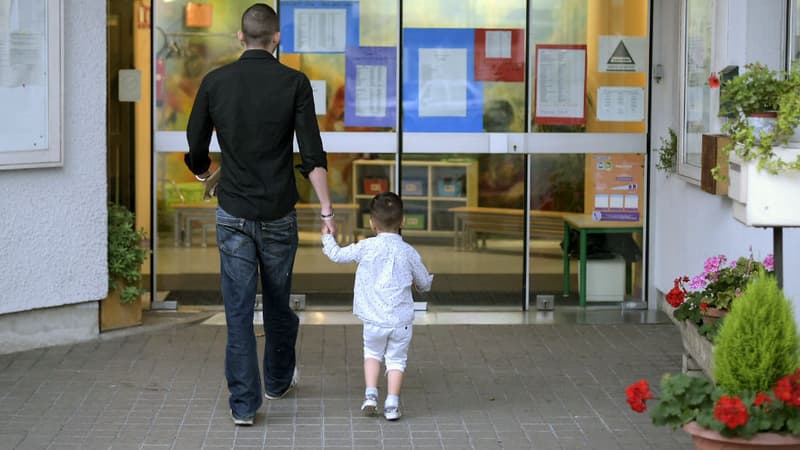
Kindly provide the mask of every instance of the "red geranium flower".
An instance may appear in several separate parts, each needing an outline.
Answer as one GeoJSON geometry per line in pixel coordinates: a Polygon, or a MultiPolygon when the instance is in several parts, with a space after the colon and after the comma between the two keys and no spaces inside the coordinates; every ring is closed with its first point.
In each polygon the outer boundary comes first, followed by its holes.
{"type": "Polygon", "coordinates": [[[722,396],[716,403],[714,409],[714,417],[725,424],[730,430],[747,423],[748,418],[748,413],[747,409],[739,397],[733,396],[735,397],[722,396]]]}
{"type": "Polygon", "coordinates": [[[677,307],[681,305],[685,300],[686,292],[682,285],[683,278],[679,277],[674,280],[674,287],[667,293],[666,297],[666,301],[673,307],[677,307]]]}
{"type": "Polygon", "coordinates": [[[627,402],[634,411],[639,412],[644,412],[646,408],[645,400],[653,398],[653,395],[646,380],[642,379],[630,385],[626,389],[627,402]]]}
{"type": "Polygon", "coordinates": [[[773,389],[776,398],[790,405],[800,407],[800,369],[797,369],[794,374],[784,376],[777,381],[773,389]]]}
{"type": "Polygon", "coordinates": [[[771,397],[767,394],[763,392],[759,392],[756,397],[754,403],[755,406],[761,406],[768,403],[771,403],[772,401],[771,397]]]}
{"type": "Polygon", "coordinates": [[[708,308],[708,303],[706,302],[701,302],[699,306],[702,311],[706,311],[708,308]]]}
{"type": "Polygon", "coordinates": [[[712,72],[708,79],[708,83],[710,88],[719,88],[721,83],[717,75],[717,74],[712,72]]]}

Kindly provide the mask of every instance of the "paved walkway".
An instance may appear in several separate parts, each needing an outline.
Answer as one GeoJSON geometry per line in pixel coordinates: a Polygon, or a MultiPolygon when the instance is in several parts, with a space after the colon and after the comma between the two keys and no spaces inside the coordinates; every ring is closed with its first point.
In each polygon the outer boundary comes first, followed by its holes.
{"type": "Polygon", "coordinates": [[[284,399],[264,403],[253,427],[234,427],[230,420],[223,374],[225,327],[199,324],[161,328],[140,334],[0,356],[0,448],[5,449],[201,449],[259,448],[468,449],[668,449],[691,448],[691,440],[682,432],[651,426],[648,415],[632,413],[625,402],[624,387],[643,377],[656,384],[662,373],[680,370],[680,335],[673,324],[545,325],[416,325],[402,400],[404,417],[396,422],[360,417],[359,407],[363,391],[360,328],[356,325],[302,325],[299,346],[299,390],[284,399]]]}

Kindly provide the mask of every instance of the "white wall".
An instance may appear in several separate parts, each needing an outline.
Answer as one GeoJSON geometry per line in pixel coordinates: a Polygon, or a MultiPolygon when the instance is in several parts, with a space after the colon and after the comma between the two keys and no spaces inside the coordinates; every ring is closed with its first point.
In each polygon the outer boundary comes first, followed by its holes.
{"type": "Polygon", "coordinates": [[[60,168],[7,171],[0,172],[0,287],[0,314],[97,300],[105,297],[107,292],[106,241],[107,218],[106,201],[106,2],[93,0],[64,0],[63,124],[64,166],[60,168]]]}
{"type": "MultiPolygon", "coordinates": [[[[749,255],[751,246],[754,257],[761,259],[772,252],[772,229],[753,228],[745,227],[732,217],[731,201],[726,197],[716,196],[703,192],[697,184],[674,174],[668,178],[655,170],[654,161],[650,161],[654,175],[651,191],[650,229],[651,255],[650,275],[651,283],[650,298],[657,298],[656,291],[667,292],[672,286],[672,280],[680,275],[696,275],[702,272],[704,260],[711,255],[724,254],[731,258],[749,255]]],[[[714,69],[718,70],[728,65],[760,61],[777,68],[781,65],[783,38],[781,24],[785,22],[781,15],[783,1],[731,0],[727,2],[716,2],[719,8],[713,44],[715,48],[714,69]]],[[[654,1],[654,25],[653,64],[664,64],[666,78],[659,84],[653,84],[653,105],[651,146],[656,147],[660,136],[665,136],[668,127],[680,131],[678,93],[680,78],[678,9],[680,0],[654,1]]],[[[800,272],[800,229],[784,229],[784,289],[788,297],[794,299],[796,317],[800,322],[800,281],[797,276],[800,272]]]]}

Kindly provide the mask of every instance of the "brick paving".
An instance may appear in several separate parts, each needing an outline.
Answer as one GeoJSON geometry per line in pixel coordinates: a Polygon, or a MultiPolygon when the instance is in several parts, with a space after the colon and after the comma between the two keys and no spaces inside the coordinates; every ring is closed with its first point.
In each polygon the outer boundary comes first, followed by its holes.
{"type": "Polygon", "coordinates": [[[396,422],[361,417],[359,409],[363,388],[359,325],[302,325],[299,343],[299,390],[281,400],[264,402],[253,427],[235,427],[230,419],[223,373],[225,327],[195,324],[116,338],[0,356],[0,449],[219,449],[244,448],[346,449],[670,449],[693,448],[685,433],[651,425],[648,415],[632,413],[625,402],[624,386],[643,377],[656,384],[662,373],[680,371],[681,344],[678,330],[671,324],[647,325],[621,324],[599,325],[416,325],[402,399],[404,417],[396,422]]]}

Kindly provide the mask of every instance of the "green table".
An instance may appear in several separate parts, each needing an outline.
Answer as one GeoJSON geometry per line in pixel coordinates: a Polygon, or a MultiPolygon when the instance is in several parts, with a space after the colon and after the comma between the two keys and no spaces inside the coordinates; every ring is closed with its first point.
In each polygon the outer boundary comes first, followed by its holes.
{"type": "MultiPolygon", "coordinates": [[[[587,234],[621,234],[643,232],[642,222],[612,221],[595,221],[590,214],[564,214],[563,260],[564,270],[563,280],[565,297],[569,295],[569,280],[570,276],[569,267],[569,247],[570,243],[569,236],[570,230],[575,228],[579,233],[579,289],[579,300],[580,306],[586,306],[586,291],[587,234]]],[[[630,269],[630,263],[626,262],[626,293],[631,278],[630,269]]]]}

